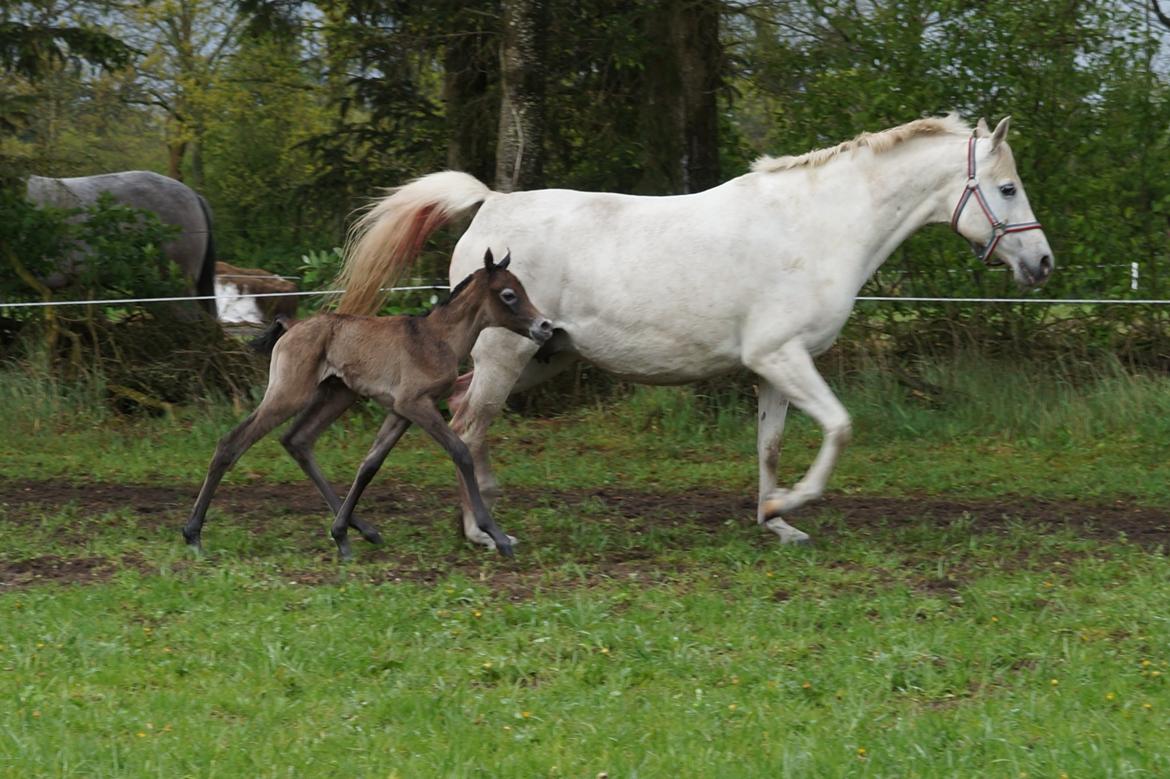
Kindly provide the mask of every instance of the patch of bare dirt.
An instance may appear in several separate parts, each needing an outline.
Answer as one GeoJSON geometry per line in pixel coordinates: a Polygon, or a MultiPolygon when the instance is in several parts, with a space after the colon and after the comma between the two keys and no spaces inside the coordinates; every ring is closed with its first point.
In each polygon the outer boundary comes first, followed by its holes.
{"type": "Polygon", "coordinates": [[[41,584],[88,584],[107,580],[117,571],[130,567],[142,569],[144,565],[139,558],[129,555],[116,559],[97,556],[67,557],[56,555],[47,555],[13,562],[0,561],[0,591],[6,588],[19,587],[41,584]]]}
{"type": "MultiPolygon", "coordinates": [[[[994,534],[1020,523],[1039,533],[1070,529],[1092,539],[1114,540],[1123,535],[1131,542],[1147,548],[1170,547],[1170,509],[1115,503],[1043,500],[1023,497],[957,500],[925,496],[903,497],[837,495],[829,496],[790,520],[799,526],[808,526],[819,542],[830,543],[840,527],[881,535],[906,524],[933,523],[944,529],[966,521],[974,532],[994,534]]],[[[710,489],[658,492],[618,489],[540,490],[511,488],[505,496],[510,506],[554,506],[568,510],[588,504],[604,505],[606,518],[626,532],[639,533],[686,521],[688,532],[711,536],[726,529],[728,521],[751,524],[755,508],[754,495],[710,489]]],[[[80,513],[96,515],[128,510],[136,528],[177,533],[198,490],[194,487],[129,484],[83,484],[46,481],[11,481],[0,484],[0,507],[7,509],[7,523],[21,524],[23,507],[73,508],[80,513]]],[[[322,500],[310,484],[276,484],[224,485],[217,492],[214,506],[254,532],[272,528],[272,522],[287,523],[288,538],[320,564],[333,558],[319,543],[329,516],[322,500]]],[[[434,530],[438,524],[452,531],[456,490],[428,490],[385,482],[371,486],[363,497],[361,512],[373,518],[393,516],[396,521],[434,530]]],[[[0,587],[53,583],[102,581],[134,560],[48,556],[0,565],[0,587]]],[[[453,554],[437,560],[414,559],[384,547],[365,551],[362,558],[380,567],[363,569],[361,575],[374,581],[406,581],[432,583],[456,570],[474,577],[482,568],[469,563],[466,555],[453,554]]],[[[640,579],[648,583],[676,577],[682,570],[656,559],[650,550],[634,547],[613,550],[602,559],[589,560],[571,586],[591,586],[602,581],[640,579]]],[[[538,563],[520,561],[491,572],[490,581],[499,593],[518,599],[528,598],[536,588],[571,584],[547,581],[538,563]]],[[[288,579],[310,585],[338,581],[338,575],[309,570],[288,572],[288,579]]],[[[945,593],[957,591],[960,581],[923,581],[923,588],[945,593]]],[[[771,535],[760,532],[760,543],[771,543],[771,535]]]]}

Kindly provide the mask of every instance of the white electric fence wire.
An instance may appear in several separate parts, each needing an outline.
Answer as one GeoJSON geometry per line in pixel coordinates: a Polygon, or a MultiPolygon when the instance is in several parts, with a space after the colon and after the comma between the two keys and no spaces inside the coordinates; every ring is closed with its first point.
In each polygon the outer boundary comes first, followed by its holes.
{"type": "MultiPolygon", "coordinates": [[[[902,303],[966,303],[991,304],[1094,305],[1170,305],[1170,299],[1108,299],[1074,298],[940,297],[912,296],[858,296],[856,301],[902,303]]],[[[14,303],[0,303],[0,308],[21,308],[54,306],[109,305],[215,300],[216,296],[177,296],[171,297],[104,299],[59,301],[45,301],[14,303]]],[[[328,290],[282,293],[243,293],[233,296],[237,298],[256,298],[318,296],[343,294],[344,290],[328,290]]],[[[382,292],[394,292],[451,289],[443,284],[384,288],[382,292]]]]}
{"type": "MultiPolygon", "coordinates": [[[[0,303],[0,308],[94,305],[116,305],[138,303],[152,303],[215,300],[217,296],[187,296],[83,300],[61,301],[43,301],[19,303],[0,303]]],[[[312,291],[277,293],[243,293],[232,296],[238,298],[292,297],[333,295],[342,294],[345,290],[328,290],[324,291],[312,291]]],[[[446,290],[450,288],[444,285],[405,286],[403,287],[385,288],[380,291],[387,292],[426,290],[446,290]]]]}

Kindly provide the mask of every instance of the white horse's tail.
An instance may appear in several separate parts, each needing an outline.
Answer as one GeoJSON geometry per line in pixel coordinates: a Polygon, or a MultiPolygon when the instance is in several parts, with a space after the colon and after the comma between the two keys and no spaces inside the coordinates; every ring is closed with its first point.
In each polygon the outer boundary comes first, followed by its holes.
{"type": "Polygon", "coordinates": [[[346,244],[343,266],[337,282],[344,290],[337,309],[339,313],[366,315],[375,313],[384,301],[382,286],[396,281],[415,261],[426,238],[441,226],[485,200],[493,190],[469,174],[455,171],[444,171],[425,176],[390,191],[389,195],[373,203],[351,228],[346,244]]]}

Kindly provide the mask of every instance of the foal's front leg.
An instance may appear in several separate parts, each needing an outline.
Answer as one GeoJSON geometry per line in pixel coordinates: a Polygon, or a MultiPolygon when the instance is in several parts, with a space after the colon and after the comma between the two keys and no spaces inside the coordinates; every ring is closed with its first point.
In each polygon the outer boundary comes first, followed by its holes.
{"type": "Polygon", "coordinates": [[[423,397],[412,401],[399,402],[395,409],[421,427],[447,451],[456,465],[462,488],[473,511],[477,528],[491,539],[500,553],[508,557],[513,557],[512,540],[499,529],[486,506],[479,489],[472,456],[466,444],[448,425],[430,398],[423,397]]]}

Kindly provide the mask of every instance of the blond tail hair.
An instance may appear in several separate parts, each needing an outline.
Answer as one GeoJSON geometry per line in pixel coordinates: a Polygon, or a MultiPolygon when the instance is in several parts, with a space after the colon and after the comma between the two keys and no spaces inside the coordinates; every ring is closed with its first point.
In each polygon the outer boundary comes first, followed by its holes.
{"type": "Polygon", "coordinates": [[[382,286],[394,284],[417,258],[427,237],[440,227],[484,200],[492,193],[491,189],[469,174],[453,171],[444,171],[422,177],[396,189],[367,208],[350,229],[345,248],[343,266],[336,283],[344,290],[337,309],[339,313],[366,315],[374,314],[386,300],[382,286]]]}

